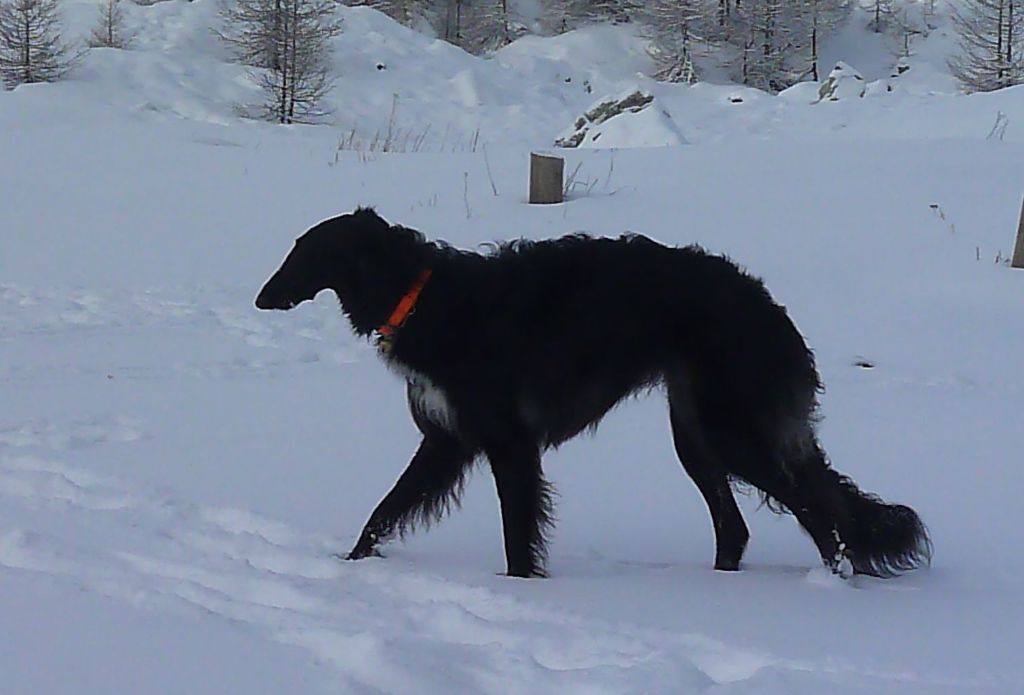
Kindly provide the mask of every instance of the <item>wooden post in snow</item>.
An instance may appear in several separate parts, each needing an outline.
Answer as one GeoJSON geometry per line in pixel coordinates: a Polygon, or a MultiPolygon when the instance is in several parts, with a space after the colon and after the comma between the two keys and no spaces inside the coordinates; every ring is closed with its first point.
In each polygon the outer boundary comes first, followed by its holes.
{"type": "Polygon", "coordinates": [[[1021,214],[1011,264],[1015,268],[1024,268],[1024,202],[1022,202],[1021,214]]]}
{"type": "Polygon", "coordinates": [[[550,204],[563,202],[563,190],[564,160],[557,156],[531,153],[530,168],[529,204],[550,204]]]}

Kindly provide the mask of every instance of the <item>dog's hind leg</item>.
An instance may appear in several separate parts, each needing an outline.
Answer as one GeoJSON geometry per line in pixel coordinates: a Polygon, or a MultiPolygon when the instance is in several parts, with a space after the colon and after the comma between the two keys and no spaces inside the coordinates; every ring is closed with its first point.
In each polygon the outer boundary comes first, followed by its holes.
{"type": "Polygon", "coordinates": [[[818,533],[832,536],[827,543],[818,542],[824,562],[836,573],[843,574],[850,572],[882,577],[889,577],[930,563],[932,548],[927,529],[915,511],[904,505],[886,503],[875,495],[863,492],[851,479],[834,470],[813,433],[808,431],[803,438],[789,444],[784,451],[787,469],[792,472],[800,491],[815,511],[820,527],[818,533]]]}
{"type": "Polygon", "coordinates": [[[525,438],[513,441],[510,437],[504,444],[484,446],[495,480],[500,503],[508,575],[518,577],[546,577],[544,566],[546,558],[546,533],[552,522],[553,490],[543,477],[539,447],[525,438]]]}
{"type": "Polygon", "coordinates": [[[850,528],[849,512],[843,500],[839,498],[834,487],[822,484],[818,479],[818,471],[801,468],[794,469],[777,449],[757,437],[752,429],[737,423],[732,427],[712,426],[707,429],[707,436],[726,464],[730,472],[758,488],[768,496],[770,504],[773,500],[795,516],[798,522],[811,537],[818,549],[824,563],[835,571],[839,569],[843,551],[842,546],[850,528]]]}
{"type": "Polygon", "coordinates": [[[682,390],[670,388],[670,418],[675,449],[684,468],[699,489],[708,507],[713,523],[716,541],[715,570],[737,571],[750,535],[731,490],[726,472],[702,433],[693,404],[682,390]]]}
{"type": "Polygon", "coordinates": [[[466,473],[475,456],[474,452],[466,448],[458,439],[437,430],[426,435],[408,466],[392,489],[375,508],[364,528],[357,543],[346,559],[355,560],[377,554],[378,546],[397,534],[402,534],[418,524],[429,524],[440,519],[452,505],[457,505],[466,473]]]}

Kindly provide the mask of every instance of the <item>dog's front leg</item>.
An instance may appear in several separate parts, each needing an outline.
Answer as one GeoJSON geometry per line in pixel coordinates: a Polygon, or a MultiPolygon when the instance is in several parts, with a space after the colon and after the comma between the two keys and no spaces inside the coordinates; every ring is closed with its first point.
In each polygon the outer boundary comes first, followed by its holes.
{"type": "Polygon", "coordinates": [[[539,448],[529,440],[487,447],[486,451],[496,483],[500,504],[508,575],[518,577],[546,577],[544,566],[546,558],[546,535],[552,521],[552,488],[543,478],[539,448]]]}
{"type": "Polygon", "coordinates": [[[356,560],[378,554],[377,547],[398,533],[402,533],[416,523],[428,524],[441,518],[451,505],[457,503],[465,473],[475,456],[454,437],[437,431],[425,436],[412,460],[393,488],[375,508],[363,530],[357,543],[345,559],[356,560]]]}

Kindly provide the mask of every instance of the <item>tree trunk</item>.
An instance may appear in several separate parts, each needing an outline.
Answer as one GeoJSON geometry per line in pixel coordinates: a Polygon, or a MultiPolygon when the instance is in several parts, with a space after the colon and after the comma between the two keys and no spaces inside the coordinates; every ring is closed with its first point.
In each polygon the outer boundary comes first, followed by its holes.
{"type": "Polygon", "coordinates": [[[290,87],[288,98],[287,123],[294,123],[294,118],[295,103],[297,90],[300,86],[299,82],[300,78],[298,73],[297,52],[298,43],[300,39],[299,34],[298,0],[295,0],[292,5],[291,28],[291,38],[290,53],[286,58],[291,76],[290,87]]]}
{"type": "Polygon", "coordinates": [[[817,45],[818,25],[818,20],[815,16],[811,39],[812,49],[812,78],[815,82],[819,81],[818,62],[818,49],[817,45]]]}
{"type": "Polygon", "coordinates": [[[1013,74],[1013,48],[1014,36],[1013,32],[1014,26],[1014,14],[1015,4],[1014,0],[1010,0],[1008,8],[1009,19],[1008,24],[1007,49],[1006,48],[1007,64],[1010,71],[1010,85],[1012,85],[1014,79],[1019,76],[1013,74]]]}
{"type": "Polygon", "coordinates": [[[32,46],[30,20],[26,17],[24,21],[23,50],[23,74],[24,82],[28,83],[32,82],[32,67],[31,54],[32,46]]]}

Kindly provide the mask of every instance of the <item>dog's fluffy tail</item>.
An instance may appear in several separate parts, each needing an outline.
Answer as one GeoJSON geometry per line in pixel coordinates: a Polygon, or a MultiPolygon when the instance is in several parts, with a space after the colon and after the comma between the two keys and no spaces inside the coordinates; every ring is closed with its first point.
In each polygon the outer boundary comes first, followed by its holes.
{"type": "Polygon", "coordinates": [[[863,492],[847,477],[830,470],[834,474],[842,496],[846,503],[851,528],[849,534],[847,551],[855,572],[880,577],[890,577],[902,572],[929,565],[932,554],[932,545],[927,529],[917,513],[906,505],[886,503],[874,495],[863,492]]]}
{"type": "MultiPolygon", "coordinates": [[[[813,437],[787,455],[788,476],[793,482],[796,492],[791,500],[807,507],[801,521],[814,538],[826,564],[837,570],[844,557],[848,560],[856,573],[879,577],[889,577],[928,565],[932,556],[932,544],[926,527],[917,513],[907,505],[887,503],[874,494],[862,491],[853,480],[832,468],[820,444],[813,437]]],[[[783,504],[777,506],[793,511],[783,504]]]]}

